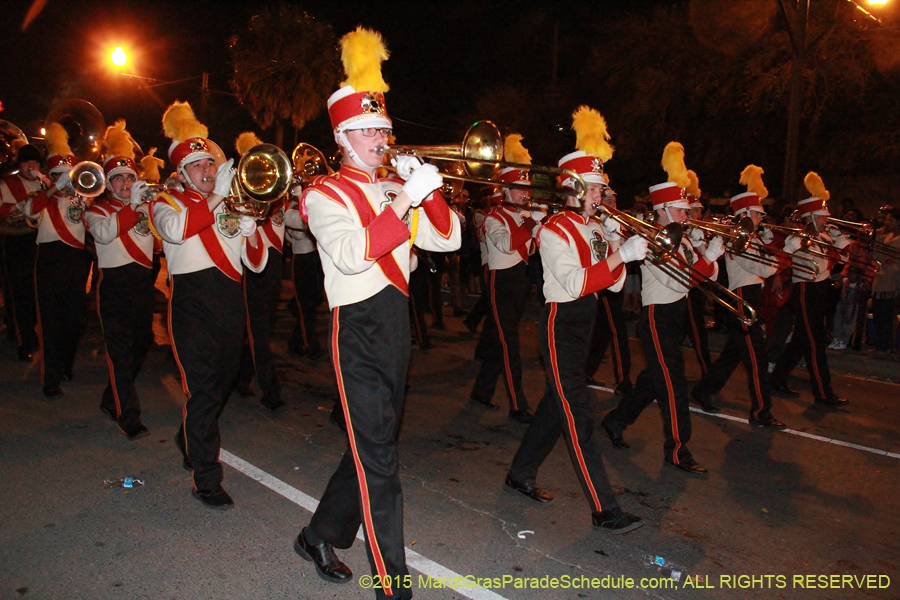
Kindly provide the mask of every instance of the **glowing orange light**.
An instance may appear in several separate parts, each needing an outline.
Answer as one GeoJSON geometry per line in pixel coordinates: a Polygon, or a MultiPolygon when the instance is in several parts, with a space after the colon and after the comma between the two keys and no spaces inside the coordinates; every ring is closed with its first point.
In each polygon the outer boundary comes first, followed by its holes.
{"type": "Polygon", "coordinates": [[[113,51],[111,55],[111,59],[112,63],[118,66],[124,66],[127,61],[127,56],[121,45],[113,51]]]}
{"type": "Polygon", "coordinates": [[[889,0],[868,0],[868,4],[871,5],[882,5],[886,4],[889,0]]]}

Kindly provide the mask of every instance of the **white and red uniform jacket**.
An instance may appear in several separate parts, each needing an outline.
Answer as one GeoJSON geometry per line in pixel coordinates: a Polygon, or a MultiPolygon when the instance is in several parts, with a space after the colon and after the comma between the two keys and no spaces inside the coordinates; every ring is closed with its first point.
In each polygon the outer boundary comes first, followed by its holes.
{"type": "Polygon", "coordinates": [[[110,194],[93,203],[83,216],[85,227],[95,240],[99,269],[120,267],[132,263],[136,263],[147,268],[152,268],[154,241],[149,225],[149,218],[145,211],[136,210],[134,205],[121,201],[110,194]]]}
{"type": "MultiPolygon", "coordinates": [[[[834,251],[829,252],[827,246],[833,246],[838,249],[842,249],[850,245],[851,241],[845,236],[841,236],[835,240],[826,232],[819,232],[817,237],[825,244],[819,244],[811,243],[809,249],[819,252],[825,252],[830,255],[828,258],[815,255],[801,249],[795,252],[792,256],[802,260],[814,262],[818,268],[818,274],[814,281],[817,282],[824,281],[830,277],[832,266],[841,261],[841,257],[834,251]]],[[[797,272],[795,269],[792,278],[792,283],[805,282],[809,282],[809,280],[797,276],[797,272]]]]}
{"type": "Polygon", "coordinates": [[[484,222],[485,241],[488,253],[488,265],[490,270],[500,270],[510,268],[523,261],[527,263],[529,256],[534,253],[535,247],[534,237],[540,225],[531,218],[525,218],[517,211],[501,206],[496,206],[490,210],[484,222]]]}
{"type": "MultiPolygon", "coordinates": [[[[734,291],[741,287],[764,283],[765,279],[772,276],[779,270],[778,266],[763,264],[740,255],[736,255],[726,252],[725,259],[729,290],[734,291]]],[[[760,251],[751,244],[742,255],[761,256],[760,251]]],[[[760,245],[764,245],[755,233],[751,241],[760,245]]]]}
{"type": "Polygon", "coordinates": [[[292,203],[289,208],[285,211],[284,222],[287,229],[287,235],[291,242],[292,250],[292,254],[305,254],[316,251],[316,242],[314,237],[309,230],[308,224],[304,221],[300,212],[299,203],[292,203]]]}
{"type": "Polygon", "coordinates": [[[301,210],[306,215],[310,230],[316,239],[325,277],[325,289],[330,308],[356,303],[371,297],[391,284],[408,296],[411,245],[427,250],[446,252],[459,249],[461,241],[461,227],[438,191],[407,214],[408,225],[387,207],[400,192],[403,183],[392,179],[379,179],[349,165],[344,165],[335,175],[319,177],[304,191],[301,210]]]}
{"type": "Polygon", "coordinates": [[[561,303],[574,301],[583,296],[608,288],[614,291],[620,291],[625,281],[626,271],[623,264],[610,273],[606,259],[614,251],[603,237],[601,227],[594,221],[572,211],[565,210],[548,218],[538,232],[538,244],[543,267],[543,292],[547,302],[561,303]]]}
{"type": "Polygon", "coordinates": [[[11,174],[0,179],[0,220],[10,221],[19,219],[24,216],[21,210],[21,206],[32,196],[36,195],[41,190],[42,186],[40,181],[33,180],[22,177],[17,174],[11,174]]]}
{"type": "Polygon", "coordinates": [[[49,198],[45,190],[41,190],[35,195],[28,198],[19,208],[27,218],[38,223],[38,232],[36,242],[39,244],[60,241],[74,248],[85,249],[85,228],[82,219],[84,212],[89,205],[89,201],[79,196],[64,196],[58,193],[49,198]]]}
{"type": "MultiPolygon", "coordinates": [[[[684,273],[687,281],[692,281],[692,285],[686,286],[679,279],[675,279],[664,273],[656,266],[652,264],[648,257],[641,265],[642,281],[642,305],[670,304],[678,301],[687,296],[689,289],[698,283],[681,263],[670,259],[668,263],[671,267],[684,273]]],[[[709,263],[697,254],[687,239],[683,239],[678,253],[686,264],[691,265],[701,274],[710,279],[715,279],[718,272],[718,266],[716,262],[709,263]]]]}
{"type": "Polygon", "coordinates": [[[264,245],[265,249],[272,248],[283,254],[283,248],[285,232],[285,201],[282,199],[273,203],[269,213],[265,220],[261,222],[257,221],[257,232],[264,245]]]}
{"type": "Polygon", "coordinates": [[[181,192],[169,191],[160,193],[150,205],[150,219],[157,233],[163,240],[168,272],[174,275],[191,273],[214,267],[233,280],[242,281],[242,263],[255,272],[262,272],[267,261],[267,254],[257,232],[247,240],[240,234],[239,217],[227,212],[224,202],[219,204],[213,212],[209,210],[206,197],[192,189],[181,192]],[[249,242],[256,237],[256,247],[249,242]]]}

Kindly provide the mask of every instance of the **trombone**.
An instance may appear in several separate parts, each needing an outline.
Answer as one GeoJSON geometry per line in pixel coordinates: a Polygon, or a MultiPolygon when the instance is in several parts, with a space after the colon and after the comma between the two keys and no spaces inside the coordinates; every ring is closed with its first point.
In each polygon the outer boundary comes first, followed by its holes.
{"type": "Polygon", "coordinates": [[[870,224],[866,223],[858,223],[832,217],[827,217],[826,223],[846,232],[851,236],[863,243],[869,246],[870,250],[894,259],[900,259],[900,248],[895,247],[876,240],[876,232],[870,224]]]}
{"type": "Polygon", "coordinates": [[[697,287],[707,296],[736,316],[743,324],[749,327],[757,321],[756,311],[750,304],[728,289],[702,274],[678,253],[682,241],[684,228],[681,223],[674,222],[662,227],[651,225],[629,214],[607,206],[594,204],[599,213],[594,217],[602,223],[611,218],[620,223],[622,227],[634,234],[644,237],[653,251],[647,255],[647,259],[660,270],[685,288],[697,287]],[[704,282],[709,285],[696,285],[704,282]]]}
{"type": "Polygon", "coordinates": [[[587,192],[587,185],[579,175],[573,171],[553,167],[504,162],[502,136],[496,125],[490,121],[480,121],[473,124],[467,131],[461,144],[415,146],[407,145],[380,146],[375,150],[383,156],[407,155],[425,159],[442,167],[442,176],[448,180],[515,189],[522,189],[564,196],[573,196],[580,200],[587,192]],[[515,168],[551,175],[554,181],[571,178],[575,186],[539,186],[521,182],[502,182],[493,178],[495,170],[508,167],[515,168]]]}
{"type": "MultiPolygon", "coordinates": [[[[830,250],[839,256],[841,261],[845,261],[860,269],[868,269],[870,265],[874,267],[875,274],[881,273],[882,267],[880,261],[875,260],[867,261],[858,259],[850,254],[849,246],[844,248],[839,248],[818,238],[819,233],[812,222],[804,224],[802,232],[794,231],[794,235],[801,237],[801,251],[828,259],[834,258],[826,252],[830,250]],[[809,248],[813,243],[826,251],[819,251],[809,248]]],[[[802,224],[802,218],[798,210],[789,217],[791,221],[802,224]]],[[[849,222],[829,217],[826,221],[840,221],[845,224],[849,222]]],[[[861,224],[852,223],[859,229],[861,224]]]]}

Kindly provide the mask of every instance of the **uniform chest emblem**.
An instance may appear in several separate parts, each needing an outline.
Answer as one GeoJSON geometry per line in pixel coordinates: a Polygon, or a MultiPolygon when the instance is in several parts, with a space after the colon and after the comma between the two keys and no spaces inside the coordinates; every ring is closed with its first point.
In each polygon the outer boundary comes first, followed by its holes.
{"type": "Polygon", "coordinates": [[[85,210],[84,206],[80,203],[76,201],[77,202],[72,203],[71,202],[67,208],[66,215],[67,220],[74,224],[78,224],[82,222],[82,216],[85,210]]]}
{"type": "Polygon", "coordinates": [[[240,233],[238,217],[228,213],[218,214],[216,223],[218,231],[226,238],[234,238],[240,233]]]}
{"type": "Polygon", "coordinates": [[[145,237],[150,235],[149,217],[142,211],[137,211],[138,217],[138,223],[134,226],[133,231],[138,235],[145,237]]]}
{"type": "Polygon", "coordinates": [[[284,207],[281,207],[278,211],[271,215],[271,220],[272,224],[279,227],[284,224],[284,207]]]}
{"type": "Polygon", "coordinates": [[[692,265],[694,262],[694,254],[692,248],[688,246],[683,246],[683,249],[686,261],[688,265],[692,265]]]}
{"type": "Polygon", "coordinates": [[[591,239],[591,249],[596,263],[603,260],[607,257],[608,247],[608,242],[604,240],[598,231],[593,231],[591,239]]]}

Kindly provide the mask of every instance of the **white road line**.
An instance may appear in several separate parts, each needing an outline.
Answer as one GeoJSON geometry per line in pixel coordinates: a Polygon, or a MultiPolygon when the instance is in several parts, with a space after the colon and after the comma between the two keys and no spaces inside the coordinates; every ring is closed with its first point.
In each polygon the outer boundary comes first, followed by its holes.
{"type": "MultiPolygon", "coordinates": [[[[789,434],[835,445],[842,446],[893,458],[900,459],[900,454],[844,441],[817,435],[801,431],[789,429],[779,430],[779,433],[789,434]]],[[[707,413],[701,409],[694,407],[690,407],[691,411],[711,417],[719,418],[746,424],[750,425],[748,419],[746,419],[723,413],[707,413]]],[[[588,387],[602,391],[615,394],[615,390],[602,386],[589,384],[588,387]]]]}
{"type": "MultiPolygon", "coordinates": [[[[408,567],[441,582],[462,596],[474,600],[507,600],[506,598],[480,586],[462,586],[463,576],[440,564],[433,561],[409,548],[405,548],[405,555],[408,567]]],[[[220,456],[221,461],[301,507],[311,513],[315,511],[319,503],[316,499],[295,488],[224,449],[221,449],[220,456]]],[[[357,539],[364,541],[361,528],[357,533],[357,539]]]]}

